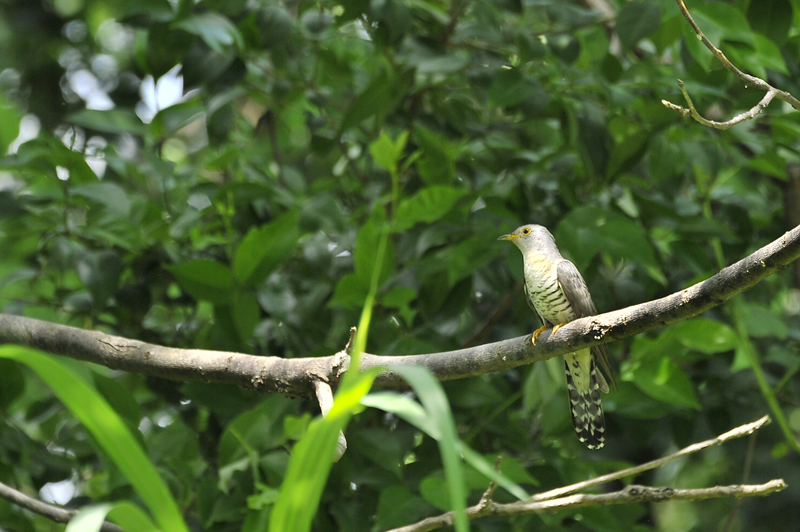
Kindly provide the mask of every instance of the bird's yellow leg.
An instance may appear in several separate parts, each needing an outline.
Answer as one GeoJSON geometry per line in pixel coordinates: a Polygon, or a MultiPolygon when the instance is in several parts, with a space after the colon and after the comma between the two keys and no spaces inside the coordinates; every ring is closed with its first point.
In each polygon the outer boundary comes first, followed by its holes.
{"type": "Polygon", "coordinates": [[[536,330],[532,333],[532,338],[531,340],[533,345],[536,345],[536,341],[539,335],[546,330],[550,329],[552,327],[548,324],[546,324],[536,330]]]}
{"type": "Polygon", "coordinates": [[[536,346],[536,341],[539,335],[543,332],[548,329],[552,329],[550,335],[551,337],[556,334],[557,330],[566,325],[566,321],[565,323],[558,324],[553,326],[549,325],[544,325],[532,333],[532,344],[536,346]]]}

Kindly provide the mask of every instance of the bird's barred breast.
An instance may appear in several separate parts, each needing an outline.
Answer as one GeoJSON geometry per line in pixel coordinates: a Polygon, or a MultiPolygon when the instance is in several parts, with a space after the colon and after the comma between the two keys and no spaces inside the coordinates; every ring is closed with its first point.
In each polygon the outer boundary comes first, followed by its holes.
{"type": "Polygon", "coordinates": [[[562,324],[573,320],[577,317],[557,281],[557,273],[553,262],[548,260],[542,255],[534,251],[529,253],[524,262],[525,276],[528,293],[537,312],[552,324],[562,324]]]}

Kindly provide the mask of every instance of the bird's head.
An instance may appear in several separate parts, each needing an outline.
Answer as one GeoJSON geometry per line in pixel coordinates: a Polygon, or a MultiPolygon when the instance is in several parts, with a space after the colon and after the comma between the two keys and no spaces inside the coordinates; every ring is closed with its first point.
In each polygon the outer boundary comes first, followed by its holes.
{"type": "Polygon", "coordinates": [[[540,225],[528,224],[519,227],[509,234],[504,235],[498,238],[498,240],[511,241],[523,252],[533,249],[541,251],[547,248],[551,248],[555,246],[555,240],[551,233],[544,227],[540,225]]]}

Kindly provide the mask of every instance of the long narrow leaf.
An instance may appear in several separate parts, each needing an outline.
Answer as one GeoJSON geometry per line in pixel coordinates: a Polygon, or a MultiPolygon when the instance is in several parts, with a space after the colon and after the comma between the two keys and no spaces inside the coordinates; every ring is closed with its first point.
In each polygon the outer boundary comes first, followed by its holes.
{"type": "Polygon", "coordinates": [[[128,532],[158,532],[158,529],[147,514],[139,507],[127,501],[113,503],[99,504],[84,507],[71,519],[64,532],[96,532],[100,530],[104,521],[108,518],[128,532]]]}
{"type": "Polygon", "coordinates": [[[119,468],[148,507],[162,530],[173,532],[189,532],[177,506],[167,487],[137,441],[123,422],[101,395],[88,385],[67,366],[50,356],[33,349],[10,345],[0,346],[0,358],[15,360],[28,366],[52,389],[55,394],[95,438],[102,450],[119,468]]]}
{"type": "MultiPolygon", "coordinates": [[[[441,441],[441,432],[438,427],[428,415],[426,411],[416,401],[395,392],[374,392],[362,398],[361,404],[368,407],[380,409],[398,416],[415,426],[437,441],[441,441]]],[[[521,500],[528,498],[529,494],[520,486],[495,469],[492,464],[459,439],[456,442],[456,448],[468,464],[516,497],[521,500]]]]}
{"type": "Polygon", "coordinates": [[[300,532],[310,530],[322,493],[332,465],[339,431],[343,430],[358,407],[360,399],[369,391],[376,373],[372,371],[361,374],[357,381],[351,381],[348,387],[339,390],[331,410],[325,418],[318,418],[311,423],[305,435],[294,447],[288,469],[277,500],[270,516],[269,527],[270,532],[300,532]]]}
{"type": "Polygon", "coordinates": [[[451,503],[455,516],[455,528],[457,532],[465,532],[469,530],[469,523],[466,513],[466,490],[463,472],[457,446],[458,440],[454,420],[445,394],[440,384],[426,368],[419,366],[393,366],[392,369],[401,375],[416,393],[432,422],[441,432],[439,443],[451,503]]]}
{"type": "Polygon", "coordinates": [[[380,237],[369,291],[362,312],[354,344],[351,348],[350,369],[345,373],[334,399],[334,404],[327,417],[313,421],[303,438],[296,444],[277,500],[270,516],[269,525],[270,532],[305,532],[309,531],[331,468],[339,432],[344,430],[352,416],[360,407],[360,399],[369,392],[376,372],[361,373],[359,369],[360,354],[365,347],[375,299],[388,240],[388,225],[384,222],[380,237]]]}

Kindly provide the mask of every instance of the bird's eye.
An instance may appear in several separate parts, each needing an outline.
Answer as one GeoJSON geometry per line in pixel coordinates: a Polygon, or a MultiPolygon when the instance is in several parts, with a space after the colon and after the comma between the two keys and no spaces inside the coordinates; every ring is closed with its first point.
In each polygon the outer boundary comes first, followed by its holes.
{"type": "Polygon", "coordinates": [[[524,229],[523,227],[522,234],[525,235],[529,235],[531,232],[531,228],[529,227],[525,227],[524,229]]]}

